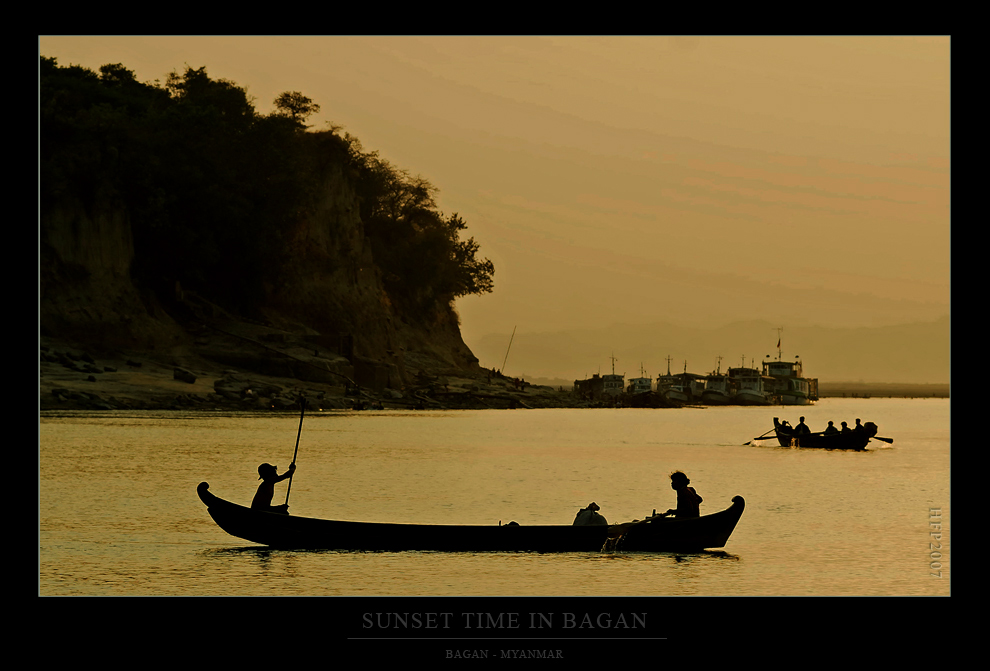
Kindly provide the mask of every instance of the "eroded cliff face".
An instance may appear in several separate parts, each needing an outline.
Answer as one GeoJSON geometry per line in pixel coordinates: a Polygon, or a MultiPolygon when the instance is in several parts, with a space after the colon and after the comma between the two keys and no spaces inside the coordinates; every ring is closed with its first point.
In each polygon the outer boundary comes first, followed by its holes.
{"type": "Polygon", "coordinates": [[[39,241],[39,327],[42,335],[105,348],[131,348],[140,349],[161,347],[182,340],[182,331],[156,301],[138,291],[132,280],[131,269],[134,258],[134,245],[128,213],[120,203],[105,199],[97,199],[88,206],[76,199],[67,198],[58,204],[42,211],[39,241]]]}
{"type": "Polygon", "coordinates": [[[330,167],[323,179],[323,187],[310,212],[294,233],[292,244],[293,264],[289,280],[275,291],[271,302],[272,314],[297,321],[327,336],[338,334],[352,337],[356,355],[393,363],[403,368],[407,362],[412,369],[444,368],[475,370],[478,362],[461,338],[457,317],[452,308],[443,306],[427,313],[409,315],[397,310],[386,291],[359,218],[357,198],[337,167],[330,167]]]}
{"type": "MultiPolygon", "coordinates": [[[[280,286],[271,287],[268,302],[259,309],[269,327],[302,337],[349,358],[380,363],[389,367],[393,378],[406,381],[420,371],[431,373],[453,370],[477,373],[477,361],[461,338],[456,315],[451,307],[440,307],[428,314],[402,315],[389,299],[362,228],[356,195],[338,166],[328,167],[313,203],[290,236],[290,265],[280,286]]],[[[188,301],[182,287],[156,287],[158,293],[135,285],[132,265],[136,262],[129,214],[124,206],[108,198],[87,205],[68,199],[42,212],[40,239],[40,327],[42,335],[96,348],[162,351],[194,344],[195,334],[189,332],[188,301]]]]}

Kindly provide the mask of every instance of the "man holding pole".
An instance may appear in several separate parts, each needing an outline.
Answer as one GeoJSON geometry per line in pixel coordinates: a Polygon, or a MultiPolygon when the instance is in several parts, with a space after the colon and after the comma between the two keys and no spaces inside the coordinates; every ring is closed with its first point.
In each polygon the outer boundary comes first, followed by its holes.
{"type": "Polygon", "coordinates": [[[283,514],[288,514],[288,500],[291,489],[291,479],[296,469],[296,457],[298,453],[299,443],[306,404],[306,398],[301,396],[299,400],[301,408],[300,421],[294,455],[288,470],[283,475],[278,475],[276,466],[266,463],[258,467],[259,477],[263,480],[256,493],[251,505],[251,509],[283,514]],[[272,507],[271,503],[274,496],[274,484],[289,478],[285,504],[272,507]]]}
{"type": "Polygon", "coordinates": [[[278,475],[276,466],[266,463],[257,467],[260,477],[263,481],[259,486],[251,505],[252,509],[278,513],[287,514],[288,507],[287,503],[276,507],[271,505],[274,494],[274,488],[275,484],[291,477],[296,468],[295,462],[291,464],[288,470],[283,475],[278,475]]]}

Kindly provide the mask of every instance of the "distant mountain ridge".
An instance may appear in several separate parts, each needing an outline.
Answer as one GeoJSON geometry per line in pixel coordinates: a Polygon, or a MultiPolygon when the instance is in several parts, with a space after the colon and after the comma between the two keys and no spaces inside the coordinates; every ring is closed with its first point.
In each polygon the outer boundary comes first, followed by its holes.
{"type": "MultiPolygon", "coordinates": [[[[934,321],[870,328],[780,325],[761,320],[737,321],[718,328],[694,328],[665,323],[634,325],[614,325],[602,328],[551,332],[527,333],[522,326],[516,330],[503,374],[542,378],[583,379],[595,373],[611,372],[611,355],[616,358],[615,371],[628,377],[639,376],[642,367],[651,378],[667,371],[667,356],[671,372],[689,371],[701,374],[753,362],[758,367],[767,355],[776,359],[779,325],[783,359],[791,360],[800,355],[806,376],[826,381],[855,381],[913,383],[946,383],[950,382],[951,318],[947,315],[934,321]]],[[[483,367],[501,367],[511,334],[489,334],[469,344],[483,367]]]]}

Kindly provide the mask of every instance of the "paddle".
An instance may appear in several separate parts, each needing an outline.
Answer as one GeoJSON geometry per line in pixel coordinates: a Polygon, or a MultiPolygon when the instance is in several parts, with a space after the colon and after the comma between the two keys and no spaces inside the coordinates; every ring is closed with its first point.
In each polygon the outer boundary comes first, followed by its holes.
{"type": "Polygon", "coordinates": [[[877,436],[873,436],[873,439],[882,441],[891,444],[894,442],[892,438],[881,437],[877,436]]]}
{"type": "MultiPolygon", "coordinates": [[[[297,436],[297,440],[293,457],[292,464],[295,464],[301,435],[301,431],[303,420],[306,403],[305,396],[300,396],[301,411],[300,422],[297,436]]],[[[287,506],[294,473],[290,475],[287,490],[285,505],[287,506]]]]}
{"type": "Polygon", "coordinates": [[[767,439],[772,439],[776,438],[776,435],[772,436],[768,436],[769,433],[776,431],[776,429],[772,429],[767,432],[762,435],[762,436],[755,438],[748,442],[744,445],[750,445],[753,441],[767,439]]]}

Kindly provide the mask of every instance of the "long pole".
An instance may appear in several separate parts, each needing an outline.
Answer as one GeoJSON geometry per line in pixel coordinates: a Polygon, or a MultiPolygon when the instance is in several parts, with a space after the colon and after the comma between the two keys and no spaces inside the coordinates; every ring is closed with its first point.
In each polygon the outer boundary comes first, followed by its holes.
{"type": "MultiPolygon", "coordinates": [[[[306,403],[305,397],[300,397],[300,403],[302,407],[296,445],[292,461],[292,464],[295,464],[301,435],[301,431],[306,403]]],[[[291,489],[292,480],[294,473],[289,478],[285,503],[288,504],[289,494],[291,489]]]]}
{"type": "Polygon", "coordinates": [[[505,370],[505,365],[509,351],[511,347],[512,342],[516,328],[514,325],[514,327],[511,337],[510,335],[510,340],[505,357],[503,361],[503,364],[500,370],[503,375],[505,370]]]}

